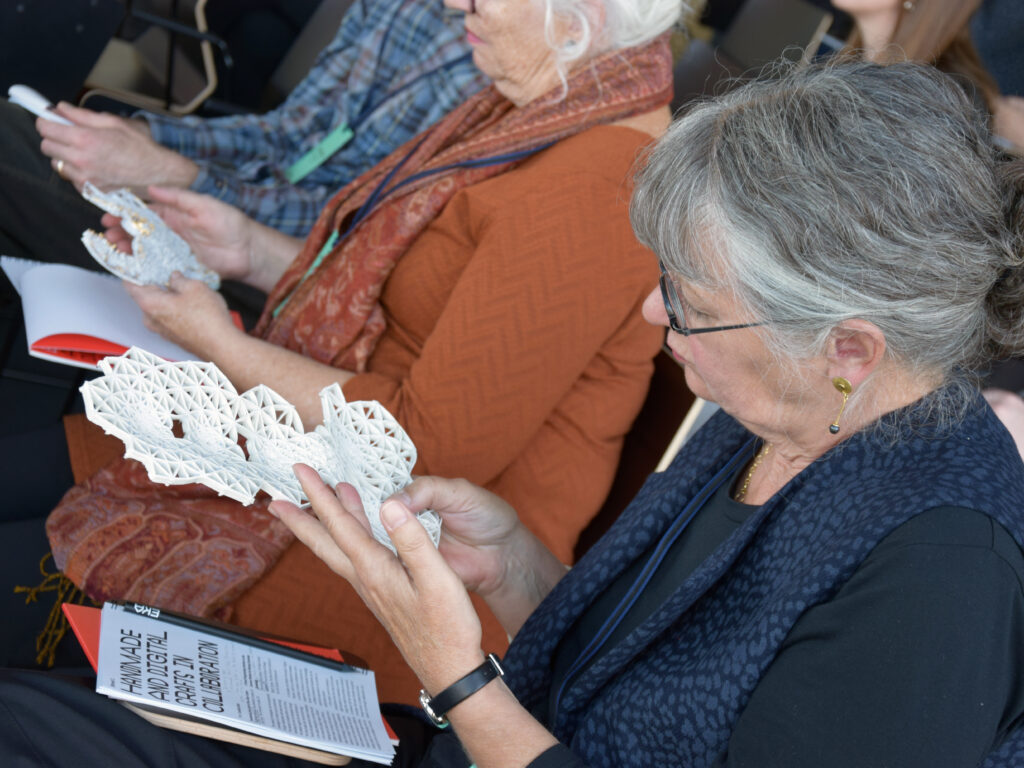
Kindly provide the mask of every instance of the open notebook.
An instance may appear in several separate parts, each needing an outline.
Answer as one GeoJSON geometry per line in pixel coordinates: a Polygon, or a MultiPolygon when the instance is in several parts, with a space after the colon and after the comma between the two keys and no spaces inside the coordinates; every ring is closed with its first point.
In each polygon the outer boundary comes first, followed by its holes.
{"type": "MultiPolygon", "coordinates": [[[[94,371],[99,360],[111,355],[120,355],[133,346],[144,349],[167,361],[196,360],[194,355],[145,327],[142,312],[125,290],[122,281],[112,275],[61,264],[50,264],[2,255],[0,265],[21,296],[29,352],[32,356],[94,371]]],[[[241,326],[239,317],[235,316],[236,325],[241,326]]]]}

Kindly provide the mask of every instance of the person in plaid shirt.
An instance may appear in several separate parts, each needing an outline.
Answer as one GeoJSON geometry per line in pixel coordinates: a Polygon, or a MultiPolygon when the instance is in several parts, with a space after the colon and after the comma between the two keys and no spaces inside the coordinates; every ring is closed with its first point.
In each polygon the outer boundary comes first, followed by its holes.
{"type": "Polygon", "coordinates": [[[442,3],[431,0],[365,0],[352,4],[332,42],[323,50],[310,72],[280,107],[266,114],[219,118],[210,120],[144,114],[154,141],[194,160],[199,168],[190,188],[233,204],[255,219],[288,234],[305,236],[329,196],[484,86],[486,78],[474,67],[460,19],[445,19],[442,3]],[[287,170],[342,124],[353,130],[352,138],[323,163],[292,185],[287,170]]]}
{"type": "Polygon", "coordinates": [[[76,191],[86,179],[105,189],[127,186],[144,195],[148,185],[185,187],[223,199],[257,220],[292,236],[305,236],[329,196],[484,86],[488,80],[474,67],[460,18],[448,18],[439,0],[355,0],[334,37],[306,76],[279,107],[265,114],[214,118],[170,117],[141,112],[130,119],[59,104],[57,110],[76,125],[36,120],[19,108],[0,100],[0,131],[6,136],[0,158],[0,252],[48,261],[59,260],[96,268],[76,242],[84,228],[97,227],[100,211],[81,199],[76,191]]]}

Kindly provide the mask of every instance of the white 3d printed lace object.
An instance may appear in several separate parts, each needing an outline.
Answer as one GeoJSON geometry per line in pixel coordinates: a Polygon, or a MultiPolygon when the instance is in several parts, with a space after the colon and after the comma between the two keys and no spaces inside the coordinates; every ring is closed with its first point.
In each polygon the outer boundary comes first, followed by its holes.
{"type": "Polygon", "coordinates": [[[82,242],[91,255],[105,268],[126,281],[140,285],[156,284],[166,287],[173,272],[178,271],[188,278],[202,281],[214,290],[219,288],[220,280],[217,274],[199,262],[185,241],[171,229],[137,197],[126,188],[103,193],[90,183],[85,181],[81,194],[86,200],[121,219],[121,226],[132,238],[132,255],[119,250],[102,235],[92,230],[86,230],[81,237],[82,242]]]}
{"type": "MultiPolygon", "coordinates": [[[[98,363],[103,375],[81,386],[88,418],[126,443],[125,456],[142,462],[152,480],[166,484],[200,483],[243,504],[252,504],[258,491],[299,504],[309,503],[290,467],[299,461],[313,467],[331,487],[343,481],[357,488],[376,539],[395,551],[379,519],[380,502],[409,483],[417,452],[410,438],[390,413],[375,401],[346,402],[337,383],[321,391],[324,424],[305,434],[296,408],[262,384],[240,395],[214,363],[190,362],[169,363],[134,346],[122,356],[106,358],[98,363]],[[180,425],[181,438],[173,433],[175,425],[180,425]],[[244,437],[245,451],[238,443],[244,437]]],[[[437,546],[441,525],[440,518],[429,509],[418,517],[437,546]]]]}

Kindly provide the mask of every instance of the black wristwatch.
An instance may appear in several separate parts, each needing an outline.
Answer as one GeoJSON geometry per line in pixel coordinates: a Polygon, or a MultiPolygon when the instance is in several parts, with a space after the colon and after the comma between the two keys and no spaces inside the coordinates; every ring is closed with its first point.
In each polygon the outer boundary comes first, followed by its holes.
{"type": "Polygon", "coordinates": [[[436,726],[443,727],[448,725],[447,712],[494,679],[504,677],[504,672],[500,665],[499,660],[494,654],[488,654],[486,659],[482,664],[432,698],[422,689],[419,695],[420,703],[427,715],[436,726]]]}

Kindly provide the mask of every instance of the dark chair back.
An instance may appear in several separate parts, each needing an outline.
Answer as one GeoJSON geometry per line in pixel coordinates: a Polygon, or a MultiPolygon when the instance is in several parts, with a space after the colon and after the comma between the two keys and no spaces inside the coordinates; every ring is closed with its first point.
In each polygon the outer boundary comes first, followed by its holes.
{"type": "Polygon", "coordinates": [[[33,87],[54,103],[60,100],[75,102],[86,78],[125,16],[125,5],[117,0],[27,0],[0,2],[0,66],[2,93],[5,97],[10,84],[23,84],[33,87]]]}
{"type": "Polygon", "coordinates": [[[720,48],[722,52],[736,62],[745,70],[758,69],[784,55],[787,59],[798,60],[803,57],[805,51],[815,52],[821,40],[831,25],[833,17],[831,13],[804,0],[747,0],[722,37],[720,48]]]}
{"type": "Polygon", "coordinates": [[[625,437],[619,466],[607,499],[601,509],[579,536],[574,553],[577,560],[603,535],[637,493],[648,476],[653,472],[694,400],[694,396],[686,386],[682,367],[664,350],[655,357],[655,368],[645,401],[630,431],[625,437]]]}
{"type": "Polygon", "coordinates": [[[674,111],[696,98],[719,94],[753,76],[766,64],[784,55],[791,59],[802,58],[808,50],[813,56],[832,22],[832,14],[803,0],[747,0],[734,18],[716,46],[694,38],[677,61],[674,68],[675,87],[672,107],[674,111]]]}

